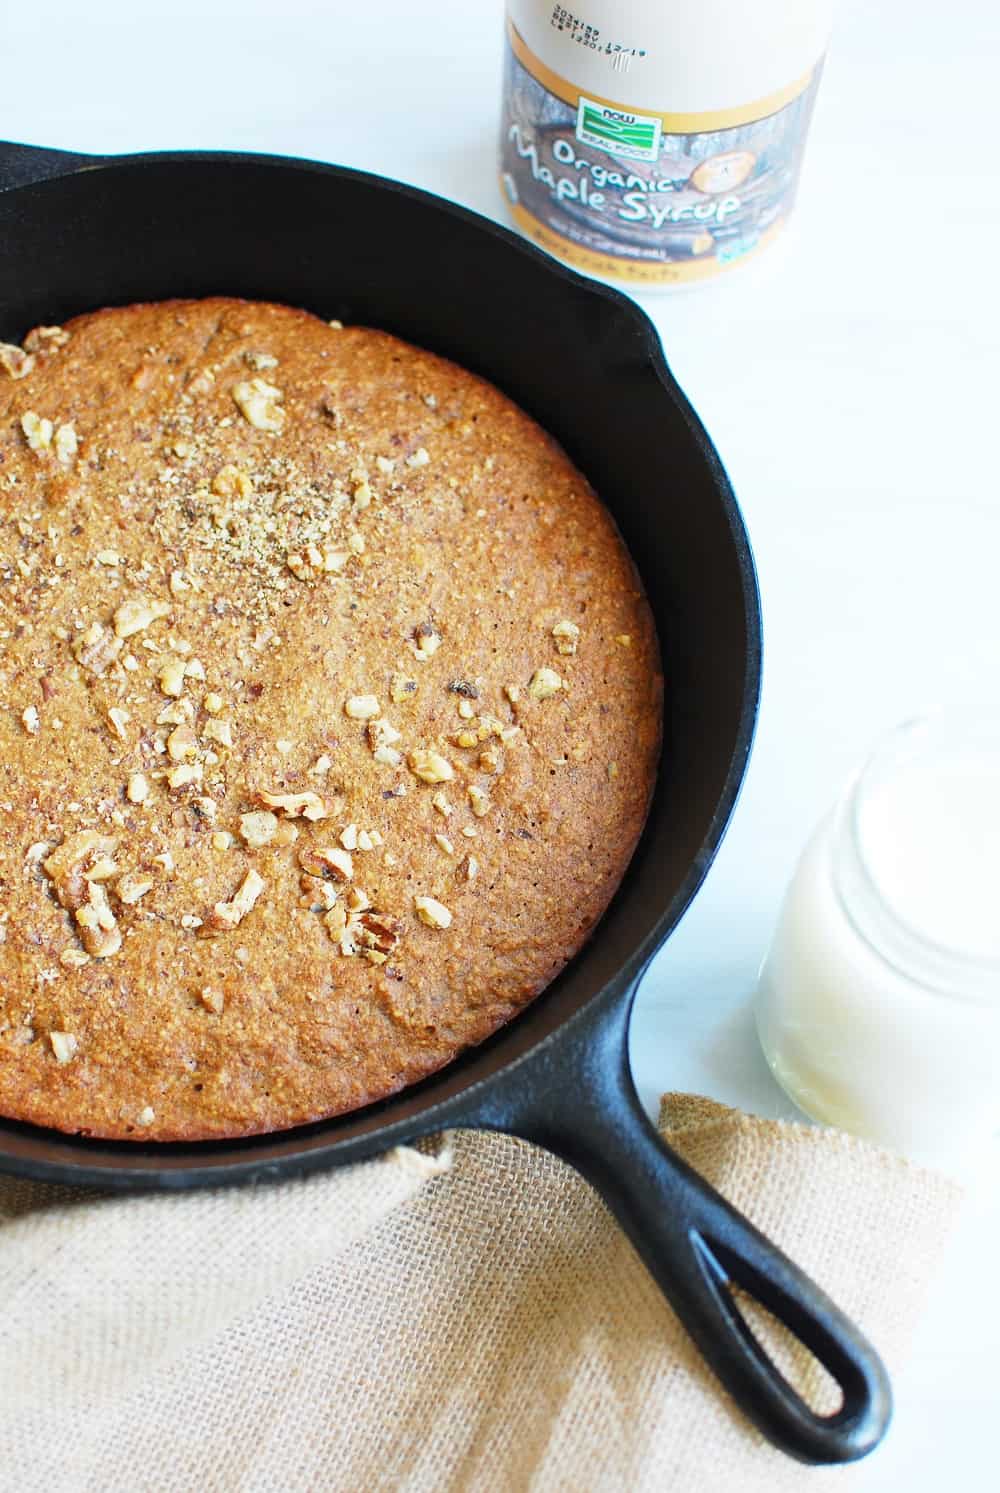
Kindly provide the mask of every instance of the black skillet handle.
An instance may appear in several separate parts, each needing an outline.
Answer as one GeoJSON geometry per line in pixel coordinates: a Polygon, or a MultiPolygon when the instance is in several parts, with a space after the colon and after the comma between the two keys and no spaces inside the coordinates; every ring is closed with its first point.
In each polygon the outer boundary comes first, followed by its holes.
{"type": "Polygon", "coordinates": [[[843,1463],[863,1457],[881,1441],[891,1417],[892,1399],[887,1373],[872,1346],[829,1297],[664,1143],[642,1108],[633,1084],[627,1058],[627,1011],[618,1000],[602,1020],[587,1013],[578,1033],[557,1032],[543,1073],[533,1078],[533,1098],[513,1104],[500,1125],[559,1154],[585,1176],[602,1196],[718,1379],[743,1411],[773,1444],[804,1463],[843,1463]],[[820,1416],[794,1389],[751,1332],[729,1291],[740,1286],[782,1323],[815,1356],[842,1389],[842,1404],[835,1413],[820,1416]]]}
{"type": "Polygon", "coordinates": [[[94,158],[79,154],[0,140],[0,192],[21,186],[29,185],[49,178],[68,174],[94,158]]]}

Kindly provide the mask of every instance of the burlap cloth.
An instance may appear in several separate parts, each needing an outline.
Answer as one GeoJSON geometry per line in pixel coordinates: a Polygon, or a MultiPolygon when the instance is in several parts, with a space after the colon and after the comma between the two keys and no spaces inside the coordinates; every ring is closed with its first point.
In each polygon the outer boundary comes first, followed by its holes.
{"type": "MultiPolygon", "coordinates": [[[[120,1199],[0,1178],[0,1488],[21,1493],[177,1493],[414,1490],[675,1490],[686,1493],[736,1493],[851,1486],[854,1469],[805,1469],[770,1449],[721,1395],[639,1262],[595,1195],[567,1166],[540,1150],[500,1136],[459,1134],[423,1152],[402,1149],[368,1165],[260,1188],[120,1199]]],[[[841,1134],[749,1117],[707,1102],[667,1095],[660,1122],[678,1151],[800,1262],[858,1322],[896,1371],[958,1199],[954,1184],[841,1134]]]]}

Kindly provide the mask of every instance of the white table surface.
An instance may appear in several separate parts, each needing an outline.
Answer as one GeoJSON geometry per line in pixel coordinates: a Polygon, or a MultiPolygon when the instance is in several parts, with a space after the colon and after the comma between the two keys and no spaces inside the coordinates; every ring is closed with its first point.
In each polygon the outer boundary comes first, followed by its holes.
{"type": "MultiPolygon", "coordinates": [[[[992,0],[843,0],[813,128],[797,222],[784,247],[712,288],[644,301],[661,330],[670,363],[716,440],[743,507],[759,566],[766,627],[765,689],[755,753],[731,829],[701,895],[647,976],[632,1026],[636,1079],[651,1108],[661,1088],[691,1088],[769,1115],[794,1115],[758,1055],[748,1004],[784,886],[806,834],[875,737],[901,719],[939,703],[996,696],[1000,631],[1000,508],[992,449],[1000,414],[995,363],[1000,342],[993,260],[1000,230],[993,110],[1000,57],[1000,27],[992,0]]],[[[290,0],[19,5],[0,0],[0,136],[94,152],[201,147],[255,149],[340,161],[409,181],[500,216],[494,168],[501,47],[501,0],[437,0],[436,5],[290,0]]],[[[995,1434],[1000,1336],[994,1268],[1000,1227],[1000,1161],[972,1194],[928,1302],[908,1368],[897,1378],[897,1418],[886,1442],[862,1469],[858,1485],[872,1493],[938,1493],[943,1475],[961,1493],[998,1486],[995,1434]]]]}

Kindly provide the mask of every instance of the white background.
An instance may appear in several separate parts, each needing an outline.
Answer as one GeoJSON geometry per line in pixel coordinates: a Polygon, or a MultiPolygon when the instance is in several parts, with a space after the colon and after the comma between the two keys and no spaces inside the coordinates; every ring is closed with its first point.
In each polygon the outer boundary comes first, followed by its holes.
{"type": "MultiPolygon", "coordinates": [[[[669,360],[719,446],[743,506],[759,565],[766,624],[765,690],[755,755],[732,828],[701,896],[646,978],[633,1029],[633,1058],[643,1096],[652,1106],[661,1088],[695,1088],[763,1113],[792,1115],[755,1048],[748,1004],[784,886],[806,834],[875,737],[902,718],[942,702],[996,701],[1000,652],[1000,516],[994,458],[1000,414],[995,263],[1000,236],[996,103],[1000,73],[1000,23],[992,0],[843,0],[812,133],[796,229],[770,262],[736,271],[727,283],[646,303],[661,329],[669,360]]],[[[174,4],[0,0],[0,136],[100,153],[172,147],[240,147],[330,159],[399,177],[499,216],[494,163],[501,48],[500,0],[437,0],[437,4],[248,0],[174,4]]],[[[1000,1333],[995,1264],[1000,1233],[1000,1164],[972,1195],[926,1309],[908,1369],[897,1378],[897,1420],[884,1447],[858,1472],[864,1490],[995,1489],[1000,1333]]]]}

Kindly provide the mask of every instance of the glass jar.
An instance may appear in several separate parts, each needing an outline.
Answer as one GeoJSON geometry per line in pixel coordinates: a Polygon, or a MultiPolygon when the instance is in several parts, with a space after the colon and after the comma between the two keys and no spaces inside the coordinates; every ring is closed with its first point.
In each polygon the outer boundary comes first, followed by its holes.
{"type": "Polygon", "coordinates": [[[1000,1126],[1000,723],[941,718],[918,719],[899,728],[875,752],[807,846],[786,895],[772,944],[762,967],[757,996],[757,1025],[764,1053],[777,1081],[797,1105],[812,1117],[897,1149],[916,1159],[958,1170],[1000,1126]]]}

